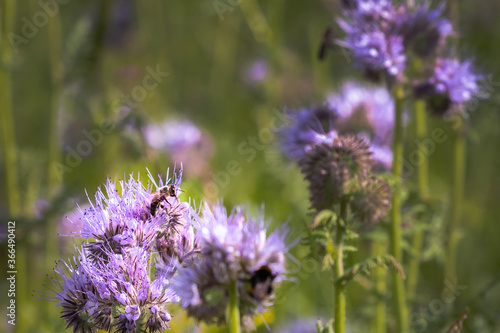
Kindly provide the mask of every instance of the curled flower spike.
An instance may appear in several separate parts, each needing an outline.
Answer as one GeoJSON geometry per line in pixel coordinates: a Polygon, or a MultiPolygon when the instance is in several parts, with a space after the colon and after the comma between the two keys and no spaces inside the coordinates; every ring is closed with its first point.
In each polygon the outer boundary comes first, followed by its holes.
{"type": "Polygon", "coordinates": [[[337,135],[333,128],[336,118],[335,113],[325,106],[309,109],[304,109],[296,113],[290,113],[291,123],[290,125],[279,130],[278,135],[280,139],[281,148],[290,159],[294,161],[298,161],[316,144],[331,142],[337,135]]]}
{"type": "Polygon", "coordinates": [[[182,306],[187,309],[189,315],[198,320],[210,323],[223,323],[225,311],[229,301],[228,284],[236,279],[240,297],[240,307],[242,316],[255,314],[261,312],[269,305],[273,295],[274,285],[284,279],[285,269],[285,256],[288,250],[284,240],[286,233],[277,230],[267,236],[266,227],[262,213],[255,218],[250,216],[244,207],[236,207],[229,215],[223,205],[219,204],[212,207],[206,206],[203,211],[202,228],[197,232],[201,248],[201,262],[193,261],[184,268],[180,268],[178,277],[173,280],[172,287],[180,298],[182,306]]]}
{"type": "Polygon", "coordinates": [[[392,152],[390,148],[392,140],[392,132],[394,120],[394,102],[390,94],[386,88],[380,87],[365,86],[355,82],[347,82],[342,85],[339,93],[331,94],[327,98],[329,107],[334,110],[337,116],[336,128],[340,134],[356,133],[360,136],[366,138],[371,145],[370,149],[374,163],[374,168],[385,170],[390,169],[392,165],[392,152]]]}
{"type": "Polygon", "coordinates": [[[351,183],[357,181],[358,177],[363,177],[370,172],[373,163],[369,146],[364,139],[351,135],[346,136],[340,136],[333,140],[332,144],[322,144],[314,146],[299,163],[301,170],[309,184],[310,200],[313,208],[317,210],[327,209],[331,209],[334,204],[339,203],[342,198],[350,194],[351,183]]]}
{"type": "Polygon", "coordinates": [[[350,203],[351,209],[354,215],[360,222],[364,222],[372,224],[379,222],[385,217],[390,207],[391,198],[390,187],[386,182],[376,177],[368,177],[370,178],[360,179],[359,182],[355,183],[350,203]]]}
{"type": "Polygon", "coordinates": [[[442,115],[448,112],[460,112],[464,105],[480,92],[478,82],[482,77],[471,70],[472,65],[470,61],[461,62],[455,59],[440,59],[436,60],[432,76],[425,82],[414,85],[414,91],[417,97],[425,98],[430,109],[438,115],[442,115]]]}

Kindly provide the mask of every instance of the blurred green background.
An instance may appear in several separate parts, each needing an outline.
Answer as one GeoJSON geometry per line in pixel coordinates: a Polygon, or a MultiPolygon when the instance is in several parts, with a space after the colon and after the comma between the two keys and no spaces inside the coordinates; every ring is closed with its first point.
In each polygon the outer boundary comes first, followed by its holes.
{"type": "MultiPolygon", "coordinates": [[[[54,304],[32,297],[32,290],[42,290],[56,258],[71,256],[73,239],[57,237],[60,222],[76,205],[86,203],[85,188],[90,197],[107,176],[120,179],[130,174],[164,173],[182,161],[186,170],[182,195],[197,200],[223,198],[226,205],[246,203],[255,206],[265,203],[266,216],[273,218],[273,227],[288,219],[295,238],[302,234],[306,223],[310,222],[306,187],[298,170],[279,155],[272,133],[275,124],[284,124],[279,116],[285,108],[295,109],[319,104],[346,79],[362,79],[342,51],[331,51],[322,63],[316,58],[325,28],[332,26],[339,11],[338,1],[255,1],[200,0],[196,1],[67,0],[51,6],[43,5],[51,2],[1,0],[2,52],[0,87],[1,136],[0,193],[2,323],[0,332],[64,332],[64,325],[54,304]],[[159,123],[171,118],[191,120],[202,132],[204,144],[180,160],[165,151],[153,150],[145,144],[141,130],[146,124],[159,123]],[[7,221],[16,221],[17,277],[17,324],[15,329],[6,324],[5,309],[7,299],[5,234],[7,221]],[[101,132],[103,139],[72,165],[70,155],[93,129],[101,132]],[[144,77],[158,71],[157,84],[144,77]]],[[[440,119],[432,119],[428,129],[440,128],[446,131],[448,140],[437,145],[431,157],[431,190],[444,213],[444,219],[434,218],[429,229],[416,300],[412,300],[412,319],[426,322],[424,332],[436,332],[467,306],[471,309],[463,332],[500,332],[500,249],[499,245],[500,193],[500,116],[498,112],[500,80],[500,3],[496,0],[481,0],[473,2],[460,1],[460,56],[473,58],[477,67],[488,79],[489,95],[469,114],[466,186],[458,254],[457,282],[467,287],[456,297],[450,313],[444,310],[428,311],[443,296],[443,232],[447,217],[453,164],[451,123],[440,119]]],[[[265,317],[273,332],[291,332],[295,321],[306,321],[306,328],[297,332],[313,332],[316,317],[327,320],[333,316],[333,290],[330,272],[322,272],[320,264],[306,257],[309,249],[299,244],[291,253],[304,264],[290,264],[295,281],[284,283],[278,291],[277,305],[265,317]]],[[[373,313],[374,298],[368,278],[348,287],[347,323],[351,332],[367,332],[373,313]]],[[[182,311],[173,307],[172,332],[200,332],[217,328],[197,327],[182,311]]],[[[410,109],[406,137],[406,154],[417,148],[410,109]]],[[[368,256],[370,241],[362,236],[358,252],[346,264],[368,256]]],[[[409,173],[407,180],[410,189],[416,186],[415,174],[409,173]]],[[[389,332],[395,320],[389,315],[389,332]]],[[[263,324],[258,330],[267,331],[263,324]]]]}

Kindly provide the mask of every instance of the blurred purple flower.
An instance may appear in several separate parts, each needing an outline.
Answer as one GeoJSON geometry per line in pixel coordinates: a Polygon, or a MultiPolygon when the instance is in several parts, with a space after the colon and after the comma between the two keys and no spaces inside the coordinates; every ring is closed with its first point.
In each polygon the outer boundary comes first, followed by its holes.
{"type": "Polygon", "coordinates": [[[396,29],[399,18],[404,10],[404,8],[395,8],[390,1],[384,0],[358,0],[354,9],[345,10],[345,17],[338,20],[339,26],[346,32],[346,38],[338,42],[345,47],[352,51],[353,57],[357,66],[371,73],[384,73],[391,77],[400,77],[405,67],[406,57],[404,53],[403,39],[396,29]]]}
{"type": "Polygon", "coordinates": [[[393,154],[391,149],[389,145],[381,146],[376,144],[372,144],[370,147],[370,151],[372,152],[372,159],[375,161],[376,165],[374,166],[379,166],[386,170],[390,170],[392,168],[393,158],[393,154]]]}
{"type": "Polygon", "coordinates": [[[471,71],[472,61],[459,62],[461,61],[454,59],[438,59],[434,70],[434,74],[429,81],[434,85],[436,93],[441,94],[446,94],[453,103],[458,104],[462,104],[470,100],[479,90],[478,81],[481,77],[471,71]]]}
{"type": "Polygon", "coordinates": [[[298,112],[287,114],[292,119],[289,125],[280,129],[277,133],[282,150],[291,160],[298,161],[316,144],[325,143],[330,143],[338,134],[333,130],[336,116],[334,112],[325,106],[308,109],[303,109],[298,112]]]}
{"type": "Polygon", "coordinates": [[[431,9],[428,1],[424,1],[415,7],[408,7],[407,14],[402,16],[398,25],[398,31],[404,38],[404,43],[405,47],[411,47],[418,56],[427,57],[435,54],[438,49],[444,45],[445,39],[453,33],[453,28],[450,21],[443,17],[443,12],[445,7],[444,3],[438,5],[435,9],[431,9]]]}
{"type": "Polygon", "coordinates": [[[143,130],[144,137],[148,145],[155,149],[169,152],[173,152],[194,145],[202,138],[202,134],[201,130],[188,120],[180,120],[175,119],[171,120],[168,120],[160,124],[148,124],[143,130]]]}
{"type": "Polygon", "coordinates": [[[358,0],[353,2],[351,6],[344,10],[344,17],[338,20],[339,26],[345,31],[346,35],[344,39],[339,41],[340,45],[345,47],[351,51],[356,65],[365,70],[368,75],[378,79],[381,74],[386,74],[390,78],[397,78],[401,79],[407,58],[408,49],[411,48],[417,56],[426,57],[435,54],[439,47],[443,45],[446,38],[451,35],[453,30],[450,22],[442,16],[444,5],[431,9],[428,2],[424,1],[416,6],[406,3],[395,6],[389,0],[358,0]]]}
{"type": "Polygon", "coordinates": [[[147,144],[154,149],[168,153],[173,161],[180,162],[186,166],[185,171],[188,176],[203,176],[208,175],[209,171],[208,160],[212,154],[213,150],[213,146],[211,138],[208,133],[205,133],[188,120],[171,119],[159,124],[147,124],[142,130],[144,138],[147,144]]]}
{"type": "Polygon", "coordinates": [[[437,58],[432,76],[428,80],[414,84],[414,92],[417,97],[426,99],[429,109],[440,115],[450,112],[461,112],[466,103],[472,100],[475,96],[479,98],[480,88],[478,83],[483,77],[473,72],[471,61],[460,62],[458,59],[449,59],[437,58]]]}
{"type": "Polygon", "coordinates": [[[339,93],[330,94],[327,98],[329,108],[333,110],[338,116],[336,128],[340,134],[356,133],[365,138],[370,144],[370,149],[373,158],[377,165],[381,166],[385,169],[390,169],[392,162],[392,153],[390,147],[392,139],[392,132],[394,120],[394,102],[391,95],[386,88],[361,85],[355,82],[347,82],[342,85],[339,93]]]}
{"type": "Polygon", "coordinates": [[[248,82],[252,84],[256,84],[261,82],[265,80],[268,74],[268,65],[267,61],[261,59],[252,63],[247,69],[245,73],[245,77],[248,82]]]}

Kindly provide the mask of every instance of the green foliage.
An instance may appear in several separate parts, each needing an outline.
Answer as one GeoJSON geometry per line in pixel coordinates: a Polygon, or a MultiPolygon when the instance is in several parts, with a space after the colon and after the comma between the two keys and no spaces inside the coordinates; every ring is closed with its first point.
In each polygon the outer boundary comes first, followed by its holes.
{"type": "Polygon", "coordinates": [[[375,257],[369,258],[359,263],[354,264],[353,266],[345,271],[344,275],[338,278],[335,282],[337,284],[342,284],[344,285],[355,278],[358,274],[370,275],[375,268],[381,267],[387,270],[391,269],[396,271],[400,275],[402,279],[406,278],[402,267],[393,256],[389,255],[383,255],[375,257]]]}

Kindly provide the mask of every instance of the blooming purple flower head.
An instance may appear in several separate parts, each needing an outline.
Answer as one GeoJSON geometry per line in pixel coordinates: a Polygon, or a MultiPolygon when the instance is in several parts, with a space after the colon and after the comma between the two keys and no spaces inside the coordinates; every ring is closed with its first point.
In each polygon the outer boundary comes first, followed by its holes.
{"type": "Polygon", "coordinates": [[[335,115],[333,111],[324,106],[310,109],[304,109],[295,113],[289,113],[290,121],[289,125],[280,129],[278,132],[281,147],[284,152],[291,160],[298,161],[316,144],[331,142],[337,135],[333,129],[335,121],[335,115]]]}
{"type": "Polygon", "coordinates": [[[339,44],[349,49],[352,53],[355,62],[357,66],[365,70],[371,76],[379,77],[380,73],[392,78],[397,77],[401,77],[405,67],[406,57],[404,53],[403,38],[398,32],[396,28],[400,13],[403,8],[395,8],[389,0],[358,0],[354,9],[345,10],[345,18],[338,20],[340,27],[345,31],[346,35],[345,39],[339,41],[339,44]]]}
{"type": "Polygon", "coordinates": [[[472,64],[470,61],[461,62],[456,59],[446,59],[438,58],[436,62],[432,76],[425,82],[415,85],[415,91],[417,96],[427,99],[429,107],[437,114],[443,114],[449,111],[460,111],[466,103],[472,99],[481,91],[478,82],[482,77],[471,70],[472,64]]]}
{"type": "Polygon", "coordinates": [[[458,104],[462,104],[470,100],[477,91],[478,93],[479,89],[477,82],[480,77],[471,71],[471,61],[461,62],[455,59],[438,59],[434,71],[434,75],[430,80],[438,94],[447,94],[452,103],[458,104]]]}
{"type": "Polygon", "coordinates": [[[405,4],[394,6],[390,0],[354,0],[352,5],[345,10],[345,17],[338,20],[339,26],[345,31],[346,37],[338,43],[351,51],[356,65],[365,70],[369,77],[379,80],[381,73],[390,79],[396,78],[401,79],[404,70],[408,52],[411,48],[416,56],[425,57],[435,55],[438,49],[443,46],[446,38],[452,34],[452,27],[450,22],[442,16],[444,5],[431,9],[428,3],[424,1],[416,6],[405,4]]]}
{"type": "Polygon", "coordinates": [[[206,205],[203,211],[202,226],[198,231],[202,262],[193,262],[190,266],[180,269],[179,274],[173,281],[173,288],[181,299],[182,306],[187,309],[189,315],[197,319],[210,323],[222,323],[229,300],[227,286],[232,281],[237,281],[240,298],[240,307],[242,315],[250,315],[263,311],[271,299],[274,285],[284,279],[285,269],[285,256],[288,250],[284,239],[287,232],[275,231],[268,235],[262,213],[255,218],[250,216],[247,209],[238,206],[229,214],[221,203],[211,208],[206,205]]]}
{"type": "Polygon", "coordinates": [[[184,250],[188,245],[181,249],[170,246],[172,240],[188,238],[192,232],[190,229],[195,213],[186,202],[179,200],[182,170],[171,179],[161,179],[157,183],[150,173],[150,184],[146,189],[140,179],[136,180],[132,176],[126,181],[120,181],[120,190],[109,179],[103,190],[99,189],[95,195],[95,201],[89,209],[81,210],[83,223],[79,234],[87,240],[81,248],[77,248],[73,261],[59,263],[54,270],[56,277],[52,279],[55,289],[43,294],[49,299],[56,301],[62,308],[62,317],[74,332],[94,332],[100,329],[110,331],[113,327],[116,332],[162,332],[168,329],[171,317],[166,308],[169,303],[177,302],[178,298],[170,288],[168,279],[173,276],[180,261],[163,261],[153,277],[150,273],[155,257],[163,258],[173,253],[186,259],[188,253],[184,250]],[[165,187],[169,189],[168,196],[164,192],[165,187]]]}
{"type": "Polygon", "coordinates": [[[425,1],[414,7],[409,7],[406,14],[401,16],[399,20],[398,29],[399,33],[404,37],[404,43],[405,47],[411,47],[415,54],[421,57],[426,57],[435,55],[437,50],[443,46],[445,41],[453,32],[453,28],[450,21],[443,17],[444,3],[438,5],[435,9],[431,9],[428,3],[425,1]]]}
{"type": "Polygon", "coordinates": [[[334,110],[338,117],[336,128],[340,134],[356,133],[360,136],[365,138],[371,145],[370,150],[376,166],[382,166],[384,169],[389,168],[392,163],[392,154],[389,147],[392,139],[392,131],[394,120],[394,102],[387,89],[380,87],[375,87],[365,86],[355,82],[347,82],[341,86],[340,93],[329,95],[327,99],[329,107],[334,110]]]}

